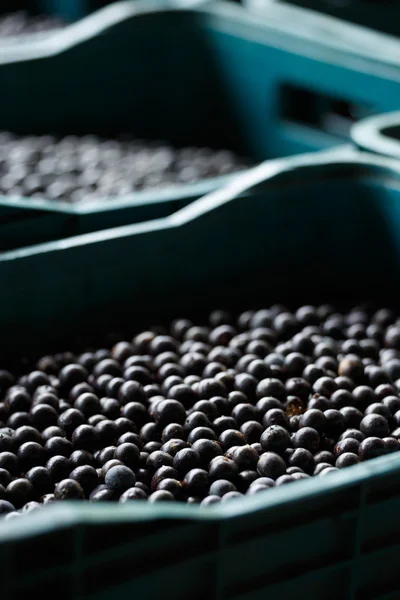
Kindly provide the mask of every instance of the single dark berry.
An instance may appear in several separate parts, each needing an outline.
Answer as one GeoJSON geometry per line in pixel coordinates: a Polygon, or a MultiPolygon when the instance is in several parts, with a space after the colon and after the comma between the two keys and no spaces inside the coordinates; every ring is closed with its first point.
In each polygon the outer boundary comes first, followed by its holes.
{"type": "Polygon", "coordinates": [[[206,470],[201,469],[197,468],[189,471],[186,475],[183,481],[183,487],[187,494],[192,495],[200,496],[204,496],[207,492],[209,487],[209,475],[206,470]]]}
{"type": "Polygon", "coordinates": [[[52,481],[56,483],[64,479],[68,478],[71,471],[71,463],[69,459],[63,456],[53,456],[47,461],[46,466],[47,470],[52,481]]]}
{"type": "Polygon", "coordinates": [[[45,461],[47,452],[41,445],[36,442],[26,442],[20,446],[17,455],[19,459],[21,469],[25,472],[31,468],[35,466],[42,465],[45,461]]]}
{"type": "Polygon", "coordinates": [[[54,495],[57,500],[76,500],[84,498],[84,492],[81,486],[78,482],[73,479],[64,479],[55,485],[54,495]]]}
{"type": "Polygon", "coordinates": [[[259,459],[257,465],[257,470],[262,477],[268,477],[275,480],[286,472],[286,466],[284,461],[278,454],[271,452],[265,452],[259,459]]]}
{"type": "Polygon", "coordinates": [[[342,439],[352,438],[357,440],[361,443],[365,438],[366,437],[362,432],[357,429],[353,428],[349,428],[344,431],[340,436],[339,441],[344,440],[342,439]]]}
{"type": "Polygon", "coordinates": [[[72,442],[75,449],[82,449],[91,452],[99,447],[100,441],[99,435],[95,428],[89,425],[79,425],[75,430],[72,435],[72,442]]]}
{"type": "Polygon", "coordinates": [[[354,401],[354,405],[361,410],[365,410],[367,406],[375,402],[376,402],[376,396],[373,390],[369,387],[364,385],[360,385],[354,389],[352,393],[354,401]]]}
{"type": "Polygon", "coordinates": [[[265,451],[274,452],[280,454],[285,450],[292,445],[291,442],[290,435],[287,430],[279,425],[273,425],[268,427],[261,436],[260,441],[262,447],[265,451]]]}
{"type": "Polygon", "coordinates": [[[130,468],[134,470],[139,467],[140,453],[139,448],[135,444],[129,443],[123,443],[116,448],[114,455],[116,459],[121,461],[125,465],[130,468]]]}
{"type": "Polygon", "coordinates": [[[396,439],[392,437],[387,437],[382,439],[385,444],[387,453],[391,453],[396,452],[400,450],[400,442],[396,439]]]}
{"type": "Polygon", "coordinates": [[[382,438],[388,436],[389,432],[389,427],[387,419],[382,416],[378,414],[372,413],[374,414],[369,414],[363,418],[360,424],[360,430],[368,437],[378,437],[382,438]]]}
{"type": "Polygon", "coordinates": [[[122,493],[119,500],[120,503],[125,503],[129,501],[142,500],[146,500],[148,499],[148,495],[144,490],[137,487],[131,487],[122,493]]]}
{"type": "Polygon", "coordinates": [[[349,452],[345,452],[339,456],[336,461],[335,466],[337,468],[342,468],[351,466],[360,462],[360,459],[358,455],[354,453],[349,452]]]}
{"type": "Polygon", "coordinates": [[[284,401],[286,397],[286,390],[284,385],[279,379],[273,378],[267,378],[260,381],[257,386],[256,391],[257,398],[262,398],[267,396],[271,396],[279,400],[284,401]]]}
{"type": "Polygon", "coordinates": [[[173,466],[180,474],[184,475],[192,469],[196,468],[200,465],[201,459],[200,454],[196,451],[190,448],[185,448],[178,451],[175,456],[173,460],[173,466]]]}
{"type": "Polygon", "coordinates": [[[38,404],[35,406],[33,406],[30,412],[30,417],[34,426],[38,428],[41,431],[52,425],[56,425],[58,418],[58,414],[55,408],[46,404],[38,404]]]}
{"type": "Polygon", "coordinates": [[[33,499],[34,495],[34,488],[32,484],[28,480],[24,478],[14,479],[7,487],[6,492],[6,496],[7,500],[11,503],[17,508],[21,508],[28,502],[33,499]]]}
{"type": "Polygon", "coordinates": [[[249,445],[245,445],[239,447],[234,450],[232,458],[237,465],[240,470],[255,469],[259,458],[259,455],[256,450],[249,445]]]}
{"type": "Polygon", "coordinates": [[[169,454],[160,450],[150,453],[147,461],[146,466],[154,471],[158,470],[161,466],[173,466],[173,457],[169,454]]]}
{"type": "Polygon", "coordinates": [[[388,408],[391,414],[392,415],[393,415],[398,411],[400,410],[400,398],[396,396],[392,395],[391,395],[384,397],[382,400],[382,404],[388,408]]]}
{"type": "Polygon", "coordinates": [[[35,466],[27,472],[25,476],[27,480],[31,483],[37,496],[41,497],[45,494],[50,493],[54,487],[49,475],[47,468],[40,466],[35,466]]]}
{"type": "Polygon", "coordinates": [[[60,415],[58,419],[58,426],[66,431],[67,435],[71,436],[75,429],[81,425],[85,423],[85,418],[82,412],[76,409],[71,408],[67,410],[60,415]]]}
{"type": "Polygon", "coordinates": [[[187,439],[188,443],[191,444],[198,440],[205,439],[216,440],[217,438],[216,434],[211,428],[207,427],[197,427],[190,432],[187,439]]]}
{"type": "Polygon", "coordinates": [[[123,465],[118,465],[110,468],[105,475],[105,483],[108,488],[117,491],[122,492],[131,487],[133,487],[136,481],[135,475],[131,469],[123,465]]]}
{"type": "Polygon", "coordinates": [[[166,490],[157,490],[150,495],[148,499],[149,502],[159,502],[170,501],[174,501],[175,499],[174,495],[170,492],[166,490]]]}
{"type": "Polygon", "coordinates": [[[289,460],[289,464],[293,467],[298,467],[302,469],[305,473],[312,474],[314,469],[314,458],[311,452],[304,448],[296,448],[291,456],[289,460]]]}
{"type": "Polygon", "coordinates": [[[363,461],[367,460],[386,454],[387,451],[385,442],[381,439],[377,437],[368,437],[361,442],[358,450],[358,454],[359,458],[363,461]]]}
{"type": "Polygon", "coordinates": [[[206,439],[201,439],[194,442],[192,446],[193,450],[199,453],[201,461],[201,466],[207,467],[211,460],[217,456],[222,456],[222,449],[219,443],[215,441],[206,439]]]}
{"type": "Polygon", "coordinates": [[[39,433],[39,438],[31,440],[26,440],[29,441],[36,441],[39,443],[43,442],[45,443],[50,439],[55,437],[59,437],[66,438],[67,436],[65,431],[61,428],[57,426],[50,426],[43,431],[41,435],[41,437],[39,433]]]}
{"type": "Polygon", "coordinates": [[[346,406],[342,408],[341,407],[340,411],[344,418],[345,426],[348,428],[358,428],[361,422],[363,415],[361,411],[354,407],[350,406],[346,406]]]}
{"type": "Polygon", "coordinates": [[[88,377],[88,372],[86,368],[79,364],[69,364],[61,369],[58,376],[61,387],[69,390],[77,384],[86,381],[88,377]]]}
{"type": "Polygon", "coordinates": [[[316,430],[320,434],[324,433],[326,425],[326,419],[324,414],[322,411],[315,409],[310,409],[300,416],[299,421],[299,429],[306,427],[310,427],[316,430]]]}
{"type": "Polygon", "coordinates": [[[225,479],[232,480],[236,478],[238,471],[238,467],[234,461],[226,457],[221,456],[217,456],[210,461],[209,468],[209,475],[212,480],[221,479],[225,479]]]}
{"type": "Polygon", "coordinates": [[[91,502],[106,501],[111,501],[115,500],[115,491],[108,488],[103,484],[101,484],[94,489],[91,494],[89,498],[91,502]]]}
{"type": "Polygon", "coordinates": [[[344,417],[340,411],[335,409],[328,409],[324,414],[326,421],[325,428],[325,432],[328,437],[335,438],[343,432],[345,428],[345,422],[344,417]]]}
{"type": "Polygon", "coordinates": [[[17,475],[19,471],[19,461],[17,457],[14,453],[5,451],[0,453],[0,469],[4,469],[13,475],[17,475]]]}
{"type": "Polygon", "coordinates": [[[284,410],[275,408],[267,411],[263,417],[262,422],[265,428],[267,428],[273,425],[278,425],[287,429],[289,428],[289,418],[284,410]]]}
{"type": "Polygon", "coordinates": [[[335,456],[337,457],[345,453],[352,453],[357,454],[359,449],[360,442],[353,438],[347,438],[340,441],[335,445],[334,452],[335,456]]]}
{"type": "MultiPolygon", "coordinates": [[[[101,398],[100,402],[102,414],[109,419],[115,419],[119,416],[121,409],[121,405],[117,400],[113,398],[109,398],[105,397],[106,398],[101,398]]],[[[81,421],[83,422],[78,424],[81,424],[85,421],[81,421]]]]}
{"type": "Polygon", "coordinates": [[[377,414],[383,416],[388,422],[390,421],[392,416],[390,411],[389,408],[382,403],[379,402],[375,402],[366,408],[364,415],[377,414]]]}
{"type": "Polygon", "coordinates": [[[89,465],[83,465],[75,468],[70,474],[70,479],[77,481],[80,485],[83,491],[85,496],[88,497],[93,490],[99,483],[97,474],[96,469],[89,465]]]}
{"type": "Polygon", "coordinates": [[[303,448],[312,452],[316,452],[320,445],[320,436],[316,430],[310,427],[303,427],[293,434],[293,445],[297,448],[303,448]]]}
{"type": "Polygon", "coordinates": [[[0,514],[4,514],[3,515],[14,512],[15,510],[15,506],[10,502],[6,500],[0,500],[0,514]]]}
{"type": "MultiPolygon", "coordinates": [[[[165,479],[172,479],[179,480],[180,478],[178,473],[176,469],[172,467],[164,466],[156,471],[150,481],[150,486],[152,491],[155,491],[159,486],[161,481],[165,479]]],[[[140,472],[141,471],[137,471],[136,475],[137,475],[138,481],[140,472]]],[[[146,471],[147,475],[150,471],[146,471]]]]}
{"type": "Polygon", "coordinates": [[[233,446],[237,446],[244,445],[246,442],[244,436],[238,430],[234,429],[229,429],[222,432],[219,437],[219,441],[223,449],[227,450],[233,446]]]}
{"type": "Polygon", "coordinates": [[[251,444],[255,442],[259,442],[263,429],[262,425],[256,421],[250,420],[241,425],[240,429],[240,433],[242,433],[247,443],[251,444]]]}

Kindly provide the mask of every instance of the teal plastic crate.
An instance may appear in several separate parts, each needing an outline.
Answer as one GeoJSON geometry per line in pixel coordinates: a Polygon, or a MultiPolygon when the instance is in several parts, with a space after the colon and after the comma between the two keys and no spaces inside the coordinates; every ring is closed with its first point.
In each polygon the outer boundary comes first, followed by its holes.
{"type": "Polygon", "coordinates": [[[3,197],[0,201],[0,252],[55,240],[59,240],[78,235],[95,231],[167,216],[210,191],[229,182],[232,176],[222,176],[209,181],[205,180],[191,185],[127,195],[119,198],[108,199],[101,203],[85,203],[74,205],[64,202],[50,202],[45,200],[3,197]]]}
{"type": "MultiPolygon", "coordinates": [[[[303,8],[310,9],[335,18],[375,30],[397,36],[400,34],[400,6],[397,0],[382,0],[376,1],[372,0],[282,0],[303,8]]],[[[269,2],[280,2],[280,0],[266,0],[269,2]]]]}
{"type": "Polygon", "coordinates": [[[352,128],[351,135],[357,147],[367,151],[398,159],[400,156],[400,111],[396,111],[391,113],[375,116],[361,121],[352,128]]]}
{"type": "MultiPolygon", "coordinates": [[[[261,165],[224,188],[197,201],[167,218],[90,234],[3,254],[0,258],[0,325],[2,354],[48,348],[57,340],[65,349],[73,331],[101,331],[113,326],[159,323],[168,316],[199,314],[210,306],[245,307],[289,300],[288,304],[324,300],[348,304],[369,298],[397,304],[400,292],[400,168],[397,161],[360,153],[359,158],[296,157],[261,165]]],[[[398,558],[400,551],[400,455],[395,454],[354,466],[324,478],[307,480],[213,507],[150,504],[110,505],[63,504],[30,514],[24,519],[0,522],[0,556],[2,595],[11,600],[27,597],[103,600],[130,598],[185,600],[189,598],[219,600],[289,600],[302,598],[396,600],[400,594],[398,558]]]]}
{"type": "MultiPolygon", "coordinates": [[[[177,146],[194,145],[228,148],[257,161],[310,151],[329,149],[348,140],[347,126],[335,118],[335,106],[329,111],[320,99],[335,97],[341,105],[346,99],[361,106],[368,105],[380,112],[391,106],[400,89],[400,62],[376,59],[375,48],[339,39],[335,32],[327,33],[316,43],[311,29],[301,25],[296,29],[288,27],[286,16],[277,12],[262,20],[240,6],[226,2],[170,2],[163,5],[156,0],[134,0],[130,2],[115,2],[65,29],[49,39],[23,46],[3,48],[0,54],[0,129],[22,133],[95,133],[108,135],[126,130],[146,139],[164,139],[177,146]]],[[[208,180],[203,182],[210,190],[218,187],[219,182],[208,180]]],[[[190,186],[181,194],[193,197],[190,186]]],[[[49,210],[57,211],[56,203],[49,203],[49,210]]],[[[139,192],[134,199],[141,201],[139,192]]]]}

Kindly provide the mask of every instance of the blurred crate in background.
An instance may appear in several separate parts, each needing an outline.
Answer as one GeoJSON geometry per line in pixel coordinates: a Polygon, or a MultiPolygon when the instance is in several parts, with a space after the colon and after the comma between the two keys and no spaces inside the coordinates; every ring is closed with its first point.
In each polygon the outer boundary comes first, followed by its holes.
{"type": "MultiPolygon", "coordinates": [[[[262,19],[236,4],[227,2],[170,2],[163,5],[156,0],[133,0],[129,2],[115,2],[62,30],[47,40],[3,47],[0,56],[0,130],[22,135],[77,135],[94,134],[111,138],[121,133],[128,133],[152,143],[160,141],[174,147],[205,147],[228,150],[253,162],[312,151],[331,149],[349,141],[350,125],[361,116],[392,110],[400,97],[400,44],[392,44],[399,57],[388,60],[389,45],[379,60],[380,39],[373,33],[365,35],[362,41],[349,39],[333,27],[317,34],[304,22],[288,23],[287,14],[277,6],[262,19]]],[[[18,221],[19,234],[3,235],[3,250],[15,247],[124,223],[123,213],[118,213],[120,200],[124,207],[140,202],[144,192],[135,190],[133,195],[91,202],[87,210],[82,203],[58,213],[57,203],[46,199],[31,202],[31,213],[59,219],[59,226],[31,229],[24,243],[23,214],[17,216],[18,199],[11,200],[14,216],[18,221]],[[73,226],[86,211],[91,213],[89,229],[77,229],[73,226]],[[102,217],[95,223],[96,206],[102,217]],[[107,210],[114,215],[107,224],[107,210]]],[[[217,177],[200,181],[194,192],[190,182],[163,189],[164,199],[193,199],[219,186],[221,182],[217,177]]],[[[158,204],[159,188],[154,188],[153,208],[158,204]]],[[[18,195],[24,196],[23,180],[18,195]]]]}
{"type": "Polygon", "coordinates": [[[398,159],[400,158],[400,110],[395,112],[371,117],[361,121],[352,127],[351,135],[354,142],[360,149],[398,159]]]}
{"type": "Polygon", "coordinates": [[[352,23],[396,36],[400,34],[400,3],[396,0],[263,0],[267,9],[269,3],[289,3],[307,9],[314,11],[352,23]]]}

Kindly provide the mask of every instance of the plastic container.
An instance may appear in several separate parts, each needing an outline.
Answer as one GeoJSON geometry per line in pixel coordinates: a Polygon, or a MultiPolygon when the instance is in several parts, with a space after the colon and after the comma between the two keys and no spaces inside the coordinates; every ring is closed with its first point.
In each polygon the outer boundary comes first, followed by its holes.
{"type": "Polygon", "coordinates": [[[391,113],[380,115],[363,120],[353,126],[351,133],[352,138],[356,145],[360,148],[367,151],[395,158],[400,158],[400,111],[396,111],[391,113]]]}
{"type": "MultiPolygon", "coordinates": [[[[0,327],[3,353],[21,352],[49,348],[57,336],[65,348],[74,331],[104,331],[108,326],[128,324],[132,334],[135,324],[161,323],[165,316],[190,315],[213,306],[240,307],[290,300],[288,304],[329,299],[347,304],[371,297],[396,304],[400,290],[400,168],[397,161],[361,154],[359,158],[296,157],[259,166],[226,187],[195,202],[170,217],[3,254],[0,258],[0,327]]],[[[108,599],[137,598],[255,600],[265,598],[394,599],[400,596],[400,578],[396,559],[400,551],[398,496],[400,489],[400,453],[352,467],[327,477],[299,482],[213,508],[155,504],[107,505],[65,504],[34,513],[25,519],[0,522],[0,558],[3,596],[12,600],[37,593],[41,597],[108,599]]]]}
{"type": "MultiPolygon", "coordinates": [[[[320,43],[315,43],[312,28],[300,27],[296,29],[288,27],[286,15],[274,10],[270,17],[262,20],[235,4],[226,2],[175,2],[163,8],[158,1],[149,0],[113,3],[49,38],[33,44],[4,49],[0,54],[0,130],[10,130],[20,133],[95,133],[107,135],[127,130],[145,139],[163,139],[177,146],[194,145],[229,148],[256,161],[304,152],[331,148],[348,139],[348,122],[339,115],[347,101],[361,109],[366,105],[379,112],[392,108],[400,88],[400,64],[377,60],[373,44],[363,46],[338,39],[335,32],[327,32],[320,43]]],[[[215,189],[220,183],[207,179],[208,190],[215,189]]],[[[57,210],[56,203],[50,202],[49,209],[57,210]]],[[[191,196],[190,186],[182,194],[191,196]]],[[[140,201],[140,192],[134,197],[140,201]]]]}
{"type": "Polygon", "coordinates": [[[210,181],[205,181],[190,185],[129,195],[95,204],[89,202],[75,205],[64,202],[51,202],[44,200],[17,198],[3,198],[0,202],[0,252],[54,240],[58,240],[85,233],[167,216],[208,192],[230,181],[231,177],[223,176],[210,181]]]}
{"type": "MultiPolygon", "coordinates": [[[[377,2],[368,0],[285,0],[284,1],[300,7],[308,9],[355,24],[359,25],[396,36],[400,34],[400,7],[398,2],[391,0],[380,0],[377,2]]],[[[282,0],[267,0],[267,2],[279,2],[282,0]]]]}

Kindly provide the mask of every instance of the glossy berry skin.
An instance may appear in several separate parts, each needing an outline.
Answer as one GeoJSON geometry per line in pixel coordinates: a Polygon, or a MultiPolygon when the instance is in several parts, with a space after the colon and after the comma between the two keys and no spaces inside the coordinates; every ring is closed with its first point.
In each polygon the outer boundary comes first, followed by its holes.
{"type": "Polygon", "coordinates": [[[33,486],[27,479],[23,478],[18,478],[9,483],[6,489],[6,499],[12,503],[16,508],[21,508],[28,502],[33,499],[34,495],[34,490],[33,486]]]}
{"type": "Polygon", "coordinates": [[[304,448],[296,448],[291,456],[289,460],[289,464],[293,467],[298,467],[302,469],[306,473],[310,474],[313,472],[315,464],[314,458],[311,452],[304,448]]]}
{"type": "Polygon", "coordinates": [[[277,454],[272,452],[265,452],[259,459],[257,465],[257,470],[261,477],[268,477],[275,480],[286,472],[286,467],[285,463],[281,457],[277,454]]]}
{"type": "Polygon", "coordinates": [[[238,473],[238,468],[235,462],[228,458],[221,456],[217,456],[216,458],[212,459],[209,465],[209,469],[208,469],[211,480],[223,479],[234,480],[238,473]]]}
{"type": "Polygon", "coordinates": [[[193,469],[187,473],[183,481],[183,487],[188,495],[204,496],[207,492],[209,487],[210,480],[209,475],[207,471],[202,469],[193,469]]]}
{"type": "Polygon", "coordinates": [[[170,492],[166,490],[157,490],[150,495],[148,500],[152,503],[155,502],[167,502],[174,501],[175,499],[174,495],[170,492]]]}
{"type": "Polygon", "coordinates": [[[303,427],[296,432],[293,436],[293,444],[295,448],[303,448],[311,452],[316,452],[320,445],[320,437],[317,431],[310,427],[303,427]]]}
{"type": "Polygon", "coordinates": [[[322,411],[315,409],[310,409],[300,416],[299,421],[299,428],[309,427],[314,429],[320,434],[324,433],[325,428],[326,424],[326,419],[324,414],[322,411]]]}
{"type": "Polygon", "coordinates": [[[389,426],[387,420],[382,416],[378,414],[373,413],[365,416],[362,420],[360,424],[360,430],[368,437],[386,437],[389,433],[389,426]]]}
{"type": "Polygon", "coordinates": [[[14,511],[15,511],[15,506],[10,502],[6,500],[0,500],[0,513],[1,515],[5,515],[14,511]]]}
{"type": "Polygon", "coordinates": [[[237,464],[239,470],[255,469],[259,458],[259,454],[255,449],[248,445],[240,446],[235,449],[232,456],[233,461],[237,464]]]}
{"type": "Polygon", "coordinates": [[[118,465],[109,469],[105,475],[104,481],[107,487],[112,490],[122,492],[129,488],[134,486],[136,481],[136,477],[132,470],[127,467],[123,465],[118,465]]]}
{"type": "Polygon", "coordinates": [[[132,501],[137,501],[137,500],[141,501],[149,499],[148,498],[148,494],[146,494],[146,492],[141,489],[136,487],[132,487],[123,492],[119,500],[120,503],[124,503],[132,501]]]}
{"type": "Polygon", "coordinates": [[[359,457],[362,461],[371,459],[386,454],[387,450],[385,443],[383,440],[377,437],[368,437],[361,442],[359,447],[358,454],[359,457]]]}
{"type": "Polygon", "coordinates": [[[342,468],[351,466],[359,463],[360,459],[358,455],[354,453],[349,452],[345,452],[339,456],[336,461],[335,466],[337,468],[342,468]]]}
{"type": "Polygon", "coordinates": [[[283,427],[278,425],[273,425],[265,429],[260,438],[260,443],[263,449],[263,450],[277,453],[281,453],[289,447],[293,446],[292,445],[289,432],[283,427]]]}
{"type": "Polygon", "coordinates": [[[69,478],[78,482],[82,488],[84,494],[87,498],[93,490],[99,483],[97,472],[95,468],[89,465],[83,465],[75,468],[70,474],[69,478]]]}
{"type": "Polygon", "coordinates": [[[35,466],[27,472],[25,476],[27,480],[31,483],[35,491],[34,495],[41,497],[46,494],[51,492],[54,487],[48,471],[44,466],[35,466]]]}
{"type": "Polygon", "coordinates": [[[84,498],[84,493],[82,488],[78,482],[72,479],[64,479],[55,485],[54,495],[57,500],[76,500],[84,498]]]}

